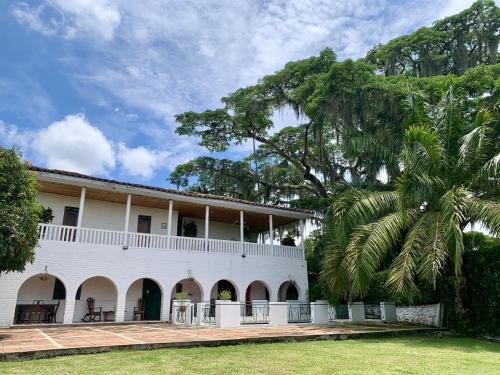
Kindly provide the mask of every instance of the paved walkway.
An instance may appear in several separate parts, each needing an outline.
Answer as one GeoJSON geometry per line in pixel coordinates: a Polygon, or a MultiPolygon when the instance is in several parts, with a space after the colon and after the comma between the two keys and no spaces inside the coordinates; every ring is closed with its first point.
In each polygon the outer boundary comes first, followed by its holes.
{"type": "Polygon", "coordinates": [[[321,326],[308,324],[292,324],[284,326],[251,325],[234,328],[196,327],[180,327],[165,323],[155,323],[153,324],[128,324],[116,325],[96,324],[92,325],[25,327],[0,329],[0,359],[38,358],[57,355],[100,352],[116,349],[146,349],[167,347],[206,346],[228,345],[243,342],[268,342],[290,340],[331,339],[337,339],[358,338],[364,336],[377,336],[401,334],[421,333],[434,330],[432,328],[403,324],[350,324],[321,326]]]}

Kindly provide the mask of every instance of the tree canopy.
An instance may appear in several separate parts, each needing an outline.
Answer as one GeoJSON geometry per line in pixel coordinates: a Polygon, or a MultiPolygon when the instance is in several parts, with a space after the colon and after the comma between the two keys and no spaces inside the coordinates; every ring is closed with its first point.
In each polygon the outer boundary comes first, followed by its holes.
{"type": "Polygon", "coordinates": [[[37,200],[36,182],[34,176],[27,166],[21,162],[19,153],[14,149],[7,149],[0,147],[0,272],[23,271],[27,262],[33,262],[38,239],[38,225],[40,218],[50,216],[50,213],[44,212],[37,200]]]}

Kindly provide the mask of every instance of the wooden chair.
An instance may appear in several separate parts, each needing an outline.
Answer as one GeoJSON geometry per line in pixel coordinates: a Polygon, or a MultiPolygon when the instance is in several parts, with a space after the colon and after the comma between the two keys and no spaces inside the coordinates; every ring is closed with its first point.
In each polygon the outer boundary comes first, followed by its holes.
{"type": "Polygon", "coordinates": [[[36,321],[38,323],[39,323],[43,320],[42,317],[46,314],[46,310],[42,308],[42,305],[44,305],[44,300],[33,300],[33,302],[32,306],[29,310],[27,316],[28,314],[28,323],[32,323],[36,321]],[[34,315],[37,318],[33,318],[34,315]]]}
{"type": "Polygon", "coordinates": [[[138,306],[136,307],[134,307],[133,319],[134,321],[137,320],[137,315],[139,315],[141,321],[142,320],[144,319],[144,302],[142,298],[139,298],[138,301],[138,306]]]}
{"type": "Polygon", "coordinates": [[[95,307],[95,298],[91,297],[87,298],[87,303],[88,311],[81,320],[85,322],[89,322],[93,321],[93,322],[97,321],[101,321],[102,309],[102,307],[95,307]],[[98,317],[98,320],[96,320],[96,317],[98,317]],[[86,320],[88,317],[88,321],[86,320]]]}
{"type": "Polygon", "coordinates": [[[57,304],[53,306],[53,308],[48,312],[47,317],[47,322],[50,323],[56,323],[56,316],[58,309],[60,305],[60,300],[58,300],[57,304]]]}

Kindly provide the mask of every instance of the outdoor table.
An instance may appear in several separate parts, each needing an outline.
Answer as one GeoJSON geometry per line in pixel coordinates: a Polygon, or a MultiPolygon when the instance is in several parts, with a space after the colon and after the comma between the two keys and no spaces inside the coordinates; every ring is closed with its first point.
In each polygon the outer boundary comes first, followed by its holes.
{"type": "Polygon", "coordinates": [[[23,323],[25,322],[27,316],[27,323],[32,323],[32,318],[34,314],[38,315],[37,323],[40,323],[40,321],[44,321],[47,319],[47,315],[58,305],[55,304],[17,304],[16,307],[16,324],[23,323]],[[42,314],[45,317],[42,320],[42,314]]]}

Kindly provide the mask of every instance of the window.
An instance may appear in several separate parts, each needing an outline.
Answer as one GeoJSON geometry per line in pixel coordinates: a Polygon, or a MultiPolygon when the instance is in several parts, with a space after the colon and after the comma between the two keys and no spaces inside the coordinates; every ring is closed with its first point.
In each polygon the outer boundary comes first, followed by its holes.
{"type": "Polygon", "coordinates": [[[177,283],[176,286],[176,293],[182,293],[182,283],[177,283]]]}
{"type": "Polygon", "coordinates": [[[79,209],[78,207],[74,207],[66,206],[64,210],[63,225],[70,226],[77,226],[79,209]]]}
{"type": "Polygon", "coordinates": [[[55,280],[53,294],[52,300],[65,300],[66,298],[66,291],[64,286],[62,282],[57,278],[55,280]]]}

